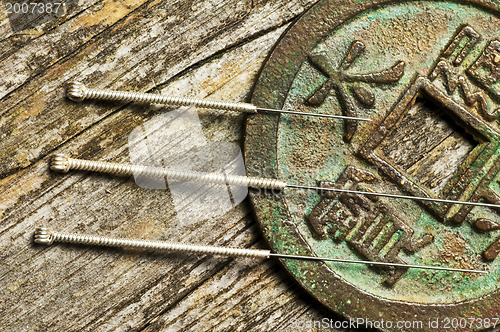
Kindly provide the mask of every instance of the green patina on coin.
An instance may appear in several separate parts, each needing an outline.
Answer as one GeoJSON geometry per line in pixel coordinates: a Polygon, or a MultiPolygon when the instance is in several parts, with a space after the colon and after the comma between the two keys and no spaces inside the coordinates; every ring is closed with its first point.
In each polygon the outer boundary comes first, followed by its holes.
{"type": "MultiPolygon", "coordinates": [[[[282,115],[259,115],[248,117],[245,151],[249,175],[280,178],[291,184],[319,185],[347,189],[500,204],[500,3],[416,1],[399,2],[375,1],[319,1],[286,32],[270,56],[259,77],[252,99],[255,105],[300,111],[366,117],[373,122],[336,121],[329,119],[282,115]]],[[[359,265],[283,261],[284,265],[308,291],[332,309],[348,317],[420,320],[432,319],[441,314],[448,317],[473,317],[496,318],[500,313],[500,210],[454,204],[432,203],[331,193],[322,195],[310,191],[286,190],[282,196],[254,193],[252,199],[259,222],[273,250],[283,253],[486,270],[487,275],[408,269],[373,268],[359,265]]]]}

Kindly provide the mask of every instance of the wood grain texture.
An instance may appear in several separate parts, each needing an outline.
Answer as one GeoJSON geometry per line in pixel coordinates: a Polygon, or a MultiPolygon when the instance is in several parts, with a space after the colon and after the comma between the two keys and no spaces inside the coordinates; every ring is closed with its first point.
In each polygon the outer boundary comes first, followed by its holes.
{"type": "Polygon", "coordinates": [[[387,158],[405,170],[417,181],[426,187],[431,188],[437,195],[441,192],[468,155],[479,143],[474,140],[473,136],[462,129],[446,116],[442,108],[434,104],[418,100],[397,126],[404,129],[392,131],[381,145],[381,150],[387,158]]]}
{"type": "MultiPolygon", "coordinates": [[[[133,129],[169,110],[158,106],[97,102],[73,103],[64,97],[66,82],[77,79],[92,87],[154,92],[233,101],[247,101],[258,71],[273,45],[292,20],[313,4],[314,0],[274,1],[247,1],[225,0],[181,1],[142,0],[127,1],[83,0],[64,17],[27,31],[12,32],[3,12],[0,27],[0,261],[0,325],[3,331],[126,330],[291,330],[291,320],[310,321],[336,317],[299,288],[276,261],[237,260],[176,254],[164,254],[60,245],[45,247],[32,244],[33,228],[43,225],[59,230],[103,235],[242,247],[265,247],[246,200],[223,215],[187,223],[177,218],[169,191],[141,189],[130,179],[75,172],[63,175],[48,171],[48,159],[54,153],[66,153],[80,158],[128,161],[128,136],[133,129]]],[[[211,141],[242,143],[245,114],[200,110],[199,114],[205,136],[211,141]]]]}

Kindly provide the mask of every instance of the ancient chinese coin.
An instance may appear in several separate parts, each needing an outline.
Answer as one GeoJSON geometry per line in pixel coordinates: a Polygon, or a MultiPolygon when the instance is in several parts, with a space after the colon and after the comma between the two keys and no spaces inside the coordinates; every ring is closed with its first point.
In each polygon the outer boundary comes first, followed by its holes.
{"type": "MultiPolygon", "coordinates": [[[[275,177],[290,183],[474,202],[500,204],[500,2],[408,1],[403,2],[323,0],[310,9],[281,38],[261,72],[252,99],[253,104],[265,107],[370,118],[373,122],[340,121],[284,115],[258,115],[249,117],[245,149],[248,173],[253,176],[275,177]]],[[[454,319],[469,319],[463,330],[479,330],[492,327],[500,311],[500,209],[466,205],[425,202],[329,192],[321,194],[311,191],[287,190],[281,195],[253,192],[252,200],[259,222],[272,249],[280,253],[297,254],[486,270],[486,275],[399,268],[380,268],[345,264],[284,261],[284,265],[306,290],[334,311],[350,318],[364,317],[371,320],[422,321],[422,330],[432,330],[434,320],[440,320],[439,327],[446,329],[445,318],[454,319]]],[[[402,330],[385,325],[384,330],[402,330]]]]}

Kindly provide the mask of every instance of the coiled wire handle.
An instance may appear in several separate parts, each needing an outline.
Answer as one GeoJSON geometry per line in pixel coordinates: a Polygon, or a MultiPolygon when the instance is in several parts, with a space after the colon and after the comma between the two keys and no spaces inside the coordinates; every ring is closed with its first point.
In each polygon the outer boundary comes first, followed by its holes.
{"type": "Polygon", "coordinates": [[[255,257],[269,258],[271,252],[268,250],[231,248],[211,246],[194,245],[190,245],[160,241],[115,238],[83,235],[77,234],[52,232],[46,228],[37,228],[34,235],[34,242],[41,244],[50,245],[55,242],[70,243],[88,245],[145,249],[179,252],[193,253],[198,254],[210,254],[224,256],[255,257]]]}
{"type": "Polygon", "coordinates": [[[67,96],[71,100],[79,102],[86,99],[107,100],[130,101],[145,103],[162,104],[177,106],[193,106],[210,109],[215,109],[253,113],[257,113],[257,107],[251,104],[245,103],[238,103],[226,102],[189,98],[163,96],[158,94],[134,92],[115,91],[111,90],[91,89],[86,88],[82,83],[77,82],[73,82],[68,85],[67,96]]]}
{"type": "Polygon", "coordinates": [[[281,180],[265,178],[234,175],[229,175],[222,173],[204,172],[200,172],[185,170],[175,170],[156,167],[99,161],[93,161],[78,159],[74,159],[62,154],[57,154],[52,158],[50,168],[55,171],[66,172],[71,169],[98,172],[127,176],[142,176],[162,179],[166,177],[172,179],[183,181],[188,181],[208,183],[223,184],[266,189],[282,190],[287,187],[287,183],[281,180]]]}

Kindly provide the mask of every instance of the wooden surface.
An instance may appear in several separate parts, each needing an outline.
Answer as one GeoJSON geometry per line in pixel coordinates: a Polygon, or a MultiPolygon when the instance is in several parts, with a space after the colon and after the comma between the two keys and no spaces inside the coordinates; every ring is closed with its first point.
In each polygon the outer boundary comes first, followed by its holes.
{"type": "MultiPolygon", "coordinates": [[[[137,330],[292,330],[294,319],[304,322],[336,317],[304,292],[287,274],[276,261],[240,260],[59,245],[48,247],[32,244],[34,227],[46,226],[59,231],[241,247],[266,248],[247,200],[220,216],[186,224],[178,221],[168,191],[140,189],[133,180],[78,172],[59,174],[48,170],[49,157],[57,152],[94,160],[129,161],[127,138],[133,129],[167,110],[163,107],[105,102],[74,103],[65,98],[65,84],[71,80],[79,80],[92,87],[151,92],[234,101],[247,101],[259,69],[273,45],[292,20],[313,4],[314,0],[237,1],[229,0],[177,1],[143,0],[82,0],[65,16],[30,29],[13,32],[3,9],[0,13],[0,193],[0,325],[2,331],[137,330]]],[[[208,140],[243,144],[245,114],[199,111],[203,129],[208,140]]]]}

